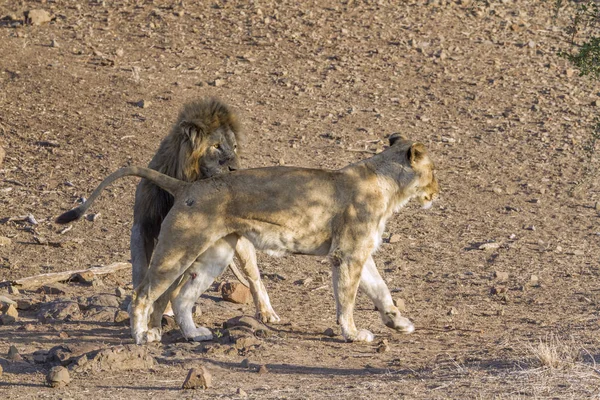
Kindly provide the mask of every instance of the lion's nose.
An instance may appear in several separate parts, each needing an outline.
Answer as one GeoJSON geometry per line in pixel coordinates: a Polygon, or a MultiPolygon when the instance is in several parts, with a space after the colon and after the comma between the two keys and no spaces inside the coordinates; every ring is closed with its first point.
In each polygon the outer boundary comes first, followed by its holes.
{"type": "Polygon", "coordinates": [[[236,171],[238,168],[235,166],[230,166],[232,165],[228,166],[229,171],[236,171]]]}

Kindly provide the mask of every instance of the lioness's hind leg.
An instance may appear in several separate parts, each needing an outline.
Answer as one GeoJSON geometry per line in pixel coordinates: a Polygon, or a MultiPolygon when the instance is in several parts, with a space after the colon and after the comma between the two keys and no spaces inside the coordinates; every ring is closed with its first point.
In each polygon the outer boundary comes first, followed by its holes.
{"type": "Polygon", "coordinates": [[[254,247],[250,241],[244,237],[239,237],[235,250],[241,262],[242,269],[248,280],[250,290],[252,294],[256,310],[256,318],[266,323],[273,323],[278,322],[281,320],[272,307],[267,291],[260,277],[260,273],[257,265],[256,252],[254,247]]]}
{"type": "Polygon", "coordinates": [[[213,336],[210,330],[204,327],[197,327],[193,319],[193,315],[192,310],[195,302],[200,296],[214,281],[223,271],[232,260],[235,246],[235,237],[228,238],[217,241],[212,247],[199,256],[186,273],[186,279],[176,295],[172,297],[172,301],[175,317],[184,337],[189,340],[198,341],[211,340],[213,336]]]}
{"type": "Polygon", "coordinates": [[[410,320],[401,316],[400,312],[393,302],[391,294],[385,282],[382,278],[377,269],[373,258],[369,257],[362,270],[360,285],[360,289],[365,292],[372,301],[379,311],[383,322],[387,326],[399,332],[408,334],[414,332],[414,326],[410,320]]]}

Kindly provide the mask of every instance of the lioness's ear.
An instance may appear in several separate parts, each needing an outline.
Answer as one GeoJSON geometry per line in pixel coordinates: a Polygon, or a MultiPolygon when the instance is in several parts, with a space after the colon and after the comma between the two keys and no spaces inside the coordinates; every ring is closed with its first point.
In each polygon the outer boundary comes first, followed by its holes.
{"type": "Polygon", "coordinates": [[[391,146],[398,141],[402,141],[407,140],[406,137],[403,136],[399,133],[394,133],[390,135],[388,139],[391,146]]]}
{"type": "Polygon", "coordinates": [[[411,166],[415,166],[417,164],[424,158],[427,153],[427,151],[425,147],[422,143],[413,143],[410,148],[408,152],[408,156],[411,164],[411,166]]]}
{"type": "Polygon", "coordinates": [[[194,142],[198,137],[201,133],[201,129],[195,124],[192,122],[183,120],[179,125],[179,126],[182,131],[188,138],[191,142],[194,142]]]}

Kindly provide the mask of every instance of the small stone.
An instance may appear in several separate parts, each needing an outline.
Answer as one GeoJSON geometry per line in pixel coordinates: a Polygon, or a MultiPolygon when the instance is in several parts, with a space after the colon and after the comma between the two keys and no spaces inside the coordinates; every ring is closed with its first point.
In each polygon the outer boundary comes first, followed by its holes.
{"type": "Polygon", "coordinates": [[[1,295],[0,296],[0,311],[2,311],[6,308],[11,305],[16,306],[17,304],[18,303],[14,301],[8,297],[1,295]]]}
{"type": "Polygon", "coordinates": [[[596,211],[600,211],[600,202],[597,201],[596,203],[595,201],[594,208],[596,211]]]}
{"type": "Polygon", "coordinates": [[[80,272],[82,273],[78,273],[73,277],[73,281],[81,283],[87,285],[93,285],[96,277],[96,275],[91,272],[80,272]]]}
{"type": "Polygon", "coordinates": [[[525,226],[524,229],[526,230],[535,231],[536,229],[534,225],[528,225],[530,226],[525,226]]]}
{"type": "Polygon", "coordinates": [[[247,304],[253,301],[252,296],[250,289],[238,282],[227,282],[222,285],[221,292],[224,299],[231,302],[241,304],[247,304]]]}
{"type": "Polygon", "coordinates": [[[237,395],[243,398],[247,398],[248,396],[248,395],[242,388],[238,388],[236,392],[237,395]]]}
{"type": "Polygon", "coordinates": [[[499,271],[495,271],[494,274],[495,279],[501,282],[504,282],[508,280],[509,276],[510,275],[506,272],[499,271]]]}
{"type": "Polygon", "coordinates": [[[259,375],[263,375],[269,372],[266,366],[266,364],[265,366],[264,364],[259,367],[258,372],[259,375]]]}
{"type": "Polygon", "coordinates": [[[126,296],[126,292],[123,288],[119,287],[118,286],[115,290],[115,295],[119,298],[124,298],[126,296]]]}
{"type": "Polygon", "coordinates": [[[212,82],[213,86],[218,87],[220,87],[224,85],[226,80],[218,78],[220,79],[216,79],[212,82]]]}
{"type": "Polygon", "coordinates": [[[7,246],[11,245],[12,242],[10,238],[2,236],[0,236],[0,247],[3,246],[7,246]]]}
{"type": "Polygon", "coordinates": [[[539,277],[536,275],[531,275],[530,279],[530,283],[534,286],[537,286],[539,283],[539,277]]]}
{"type": "Polygon", "coordinates": [[[298,285],[305,286],[309,286],[311,282],[312,283],[314,279],[311,277],[306,277],[308,278],[301,279],[295,282],[294,283],[298,285]]]}
{"type": "Polygon", "coordinates": [[[396,307],[402,312],[405,312],[406,310],[405,300],[401,298],[397,298],[399,299],[393,299],[393,302],[396,307]]]}
{"type": "Polygon", "coordinates": [[[327,328],[323,333],[324,336],[332,337],[336,336],[334,330],[331,328],[327,328]]]}
{"type": "Polygon", "coordinates": [[[212,379],[211,375],[207,369],[203,366],[196,368],[191,368],[182,386],[183,389],[195,389],[200,388],[205,389],[210,388],[212,383],[212,379]]]}
{"type": "Polygon", "coordinates": [[[144,109],[150,107],[151,103],[152,102],[143,99],[134,104],[137,106],[144,109]]]}
{"type": "Polygon", "coordinates": [[[491,286],[490,293],[493,295],[498,295],[503,294],[507,292],[507,288],[503,286],[493,286],[492,288],[491,286]]]}
{"type": "Polygon", "coordinates": [[[392,244],[399,242],[401,240],[401,236],[398,234],[392,234],[389,239],[389,243],[392,244]]]}
{"type": "Polygon", "coordinates": [[[127,311],[119,310],[115,312],[114,321],[116,324],[120,324],[129,321],[130,317],[127,311]]]}
{"type": "Polygon", "coordinates": [[[115,52],[115,55],[119,57],[122,57],[124,54],[124,50],[122,48],[118,48],[115,52]]]}
{"type": "Polygon", "coordinates": [[[482,250],[492,250],[497,249],[500,247],[500,243],[490,242],[489,243],[485,243],[479,246],[479,249],[482,250]]]}
{"type": "Polygon", "coordinates": [[[26,22],[32,25],[40,25],[47,22],[51,22],[51,16],[46,10],[40,9],[33,9],[25,12],[26,22]]]}
{"type": "Polygon", "coordinates": [[[537,47],[536,46],[536,42],[532,40],[531,40],[527,43],[528,47],[533,48],[537,47]]]}
{"type": "Polygon", "coordinates": [[[46,381],[49,386],[57,388],[64,387],[70,383],[70,377],[68,369],[62,366],[57,366],[52,368],[49,372],[46,377],[46,381]]]}
{"type": "Polygon", "coordinates": [[[565,75],[569,78],[573,77],[575,75],[576,71],[577,70],[572,69],[568,69],[565,71],[565,75]]]}
{"type": "Polygon", "coordinates": [[[64,295],[66,294],[66,290],[65,286],[61,284],[56,283],[54,284],[48,284],[43,286],[37,290],[37,293],[40,293],[54,295],[64,295]]]}
{"type": "Polygon", "coordinates": [[[244,368],[248,369],[250,366],[250,362],[248,358],[246,358],[242,360],[240,364],[241,367],[244,368]]]}
{"type": "Polygon", "coordinates": [[[3,325],[8,325],[13,323],[17,321],[18,319],[18,312],[14,305],[10,304],[3,313],[0,319],[3,325]]]}
{"type": "Polygon", "coordinates": [[[3,147],[1,145],[0,148],[0,166],[1,166],[4,160],[6,153],[3,147]]]}
{"type": "Polygon", "coordinates": [[[1,363],[0,365],[0,377],[1,377],[3,373],[3,369],[1,363]]]}
{"type": "Polygon", "coordinates": [[[17,361],[22,359],[17,348],[13,345],[11,345],[7,354],[7,358],[12,361],[17,361]]]}
{"type": "Polygon", "coordinates": [[[15,295],[19,295],[20,293],[20,292],[17,287],[13,286],[14,285],[10,285],[9,284],[8,289],[9,294],[15,295]]]}
{"type": "Polygon", "coordinates": [[[451,307],[448,312],[447,315],[451,315],[450,316],[458,314],[458,310],[454,307],[451,307]]]}
{"type": "Polygon", "coordinates": [[[384,353],[389,351],[389,346],[387,341],[386,340],[382,340],[378,345],[377,350],[378,353],[384,353]]]}
{"type": "Polygon", "coordinates": [[[586,253],[582,250],[574,250],[572,254],[576,256],[584,256],[585,254],[586,253]]]}
{"type": "Polygon", "coordinates": [[[60,47],[60,46],[56,40],[57,39],[52,39],[50,46],[54,48],[56,48],[60,47]]]}
{"type": "MultiPolygon", "coordinates": [[[[96,213],[94,214],[88,214],[86,215],[86,219],[91,222],[94,222],[100,218],[101,214],[102,213],[96,213]]],[[[140,106],[140,107],[145,108],[145,107],[140,106]]]]}

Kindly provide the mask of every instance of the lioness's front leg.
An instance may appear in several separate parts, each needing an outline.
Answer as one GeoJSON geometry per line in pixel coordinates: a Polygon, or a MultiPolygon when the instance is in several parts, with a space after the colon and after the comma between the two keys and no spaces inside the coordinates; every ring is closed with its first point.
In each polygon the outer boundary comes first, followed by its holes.
{"type": "Polygon", "coordinates": [[[334,292],[336,303],[338,322],[341,326],[342,336],[348,341],[353,341],[372,342],[375,336],[368,330],[358,330],[355,325],[353,315],[355,300],[361,276],[361,272],[366,256],[361,257],[360,253],[356,254],[349,254],[337,249],[330,255],[333,267],[332,275],[334,292]]]}
{"type": "Polygon", "coordinates": [[[401,316],[400,312],[393,302],[391,294],[385,282],[382,278],[377,269],[371,255],[367,260],[362,270],[361,276],[360,287],[373,302],[379,311],[383,322],[385,325],[399,332],[408,334],[414,332],[414,326],[410,320],[401,316]]]}
{"type": "Polygon", "coordinates": [[[240,237],[237,242],[236,248],[236,252],[241,262],[242,269],[248,280],[250,290],[252,294],[256,310],[256,318],[264,322],[274,323],[281,320],[272,307],[267,291],[260,277],[260,273],[257,265],[256,252],[254,247],[250,241],[244,237],[240,237]]]}

